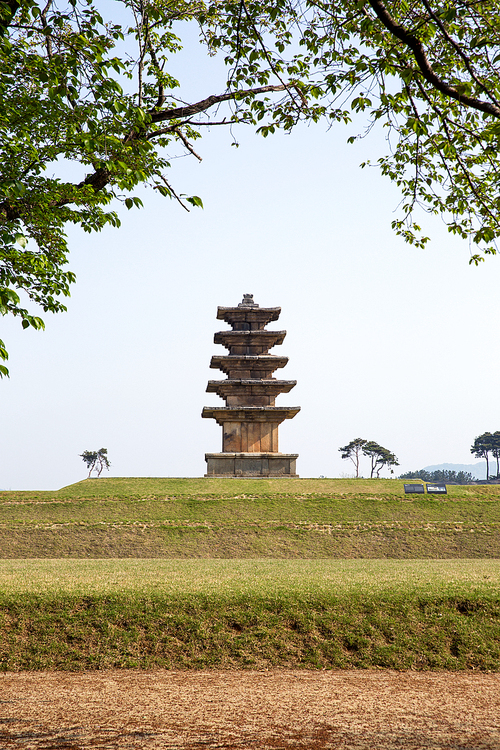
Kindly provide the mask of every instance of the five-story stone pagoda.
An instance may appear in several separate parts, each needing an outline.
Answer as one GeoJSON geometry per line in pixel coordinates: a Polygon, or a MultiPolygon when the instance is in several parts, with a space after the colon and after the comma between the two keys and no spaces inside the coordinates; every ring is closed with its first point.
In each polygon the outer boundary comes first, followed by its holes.
{"type": "Polygon", "coordinates": [[[225,407],[204,407],[202,413],[203,418],[214,418],[223,429],[222,453],[206,453],[207,477],[266,477],[283,476],[296,477],[296,460],[299,454],[283,454],[278,451],[278,426],[286,419],[293,418],[299,411],[301,407],[275,407],[275,398],[281,393],[287,393],[296,385],[296,381],[275,379],[272,375],[276,369],[284,367],[288,361],[287,357],[269,355],[269,349],[283,342],[287,331],[267,331],[264,326],[280,317],[281,307],[261,308],[253,300],[253,295],[245,294],[241,303],[236,307],[218,307],[217,318],[231,325],[232,329],[216,333],[214,337],[214,343],[224,345],[229,351],[229,356],[213,356],[210,368],[219,369],[227,375],[227,379],[209,381],[207,391],[216,393],[227,402],[225,407]]]}

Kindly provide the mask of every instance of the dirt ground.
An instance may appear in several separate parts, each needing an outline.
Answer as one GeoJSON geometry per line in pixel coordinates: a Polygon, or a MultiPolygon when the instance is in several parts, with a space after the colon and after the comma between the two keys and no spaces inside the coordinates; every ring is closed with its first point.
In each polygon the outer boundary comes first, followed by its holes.
{"type": "Polygon", "coordinates": [[[318,749],[387,750],[500,750],[500,674],[463,673],[402,673],[382,671],[187,671],[134,671],[123,670],[79,674],[65,673],[6,673],[0,676],[0,749],[70,750],[91,748],[143,750],[229,750],[309,748],[318,749]]]}

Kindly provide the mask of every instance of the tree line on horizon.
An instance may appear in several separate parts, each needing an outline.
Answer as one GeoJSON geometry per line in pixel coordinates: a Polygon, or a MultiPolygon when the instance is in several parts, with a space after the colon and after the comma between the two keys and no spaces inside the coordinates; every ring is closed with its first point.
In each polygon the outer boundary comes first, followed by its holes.
{"type": "Polygon", "coordinates": [[[458,484],[463,485],[470,484],[475,482],[475,477],[469,472],[450,470],[440,470],[428,471],[424,469],[414,471],[410,471],[400,475],[398,478],[403,480],[412,479],[418,479],[427,482],[437,482],[458,484]]]}
{"type": "MultiPolygon", "coordinates": [[[[493,479],[500,479],[500,431],[495,431],[494,433],[486,432],[476,437],[470,451],[477,458],[483,458],[486,462],[486,481],[493,479]],[[496,475],[490,475],[490,470],[489,465],[490,455],[496,460],[496,475]]],[[[469,484],[476,481],[474,476],[469,472],[448,470],[437,470],[430,472],[424,469],[416,471],[409,471],[399,476],[399,479],[418,479],[429,482],[444,482],[462,484],[469,484]]]]}

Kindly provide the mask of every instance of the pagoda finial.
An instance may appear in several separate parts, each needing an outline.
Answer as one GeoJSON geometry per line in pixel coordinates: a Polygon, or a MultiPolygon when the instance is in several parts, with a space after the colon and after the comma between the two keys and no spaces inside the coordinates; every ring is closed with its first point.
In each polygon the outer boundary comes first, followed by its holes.
{"type": "Polygon", "coordinates": [[[259,307],[259,305],[253,301],[253,294],[243,294],[243,299],[241,303],[239,303],[238,307],[259,307]]]}

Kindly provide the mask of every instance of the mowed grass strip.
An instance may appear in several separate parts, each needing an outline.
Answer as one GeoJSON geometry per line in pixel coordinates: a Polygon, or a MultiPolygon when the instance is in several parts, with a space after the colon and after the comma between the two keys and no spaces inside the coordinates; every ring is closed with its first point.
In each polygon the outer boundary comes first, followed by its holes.
{"type": "MultiPolygon", "coordinates": [[[[375,497],[404,497],[404,481],[396,479],[300,479],[274,478],[268,479],[172,478],[110,478],[102,477],[98,479],[86,479],[55,491],[0,491],[0,503],[25,502],[49,502],[54,499],[128,499],[187,497],[214,498],[246,496],[246,498],[311,495],[338,497],[358,495],[371,495],[375,497]]],[[[459,498],[500,500],[500,485],[448,485],[448,498],[459,498]]]]}
{"type": "Polygon", "coordinates": [[[413,558],[500,557],[500,486],[450,487],[448,496],[404,496],[402,482],[398,480],[318,480],[100,479],[84,481],[55,493],[2,493],[0,497],[0,557],[11,558],[36,557],[154,557],[163,558],[318,557],[413,558]],[[160,491],[179,492],[164,496],[160,491]],[[221,494],[209,494],[217,487],[221,494]]]}
{"type": "Polygon", "coordinates": [[[393,591],[436,592],[479,591],[483,593],[500,594],[500,560],[332,560],[328,559],[280,560],[222,560],[90,559],[28,559],[24,560],[0,560],[0,594],[32,594],[41,592],[45,595],[62,594],[160,593],[164,595],[213,595],[222,596],[248,594],[252,596],[272,596],[283,593],[305,596],[328,595],[332,593],[349,594],[353,591],[393,591]]]}
{"type": "Polygon", "coordinates": [[[421,561],[355,560],[168,560],[11,560],[0,562],[0,665],[3,670],[38,669],[86,670],[119,667],[152,668],[312,668],[475,669],[500,670],[500,595],[498,587],[500,560],[421,561]]]}

